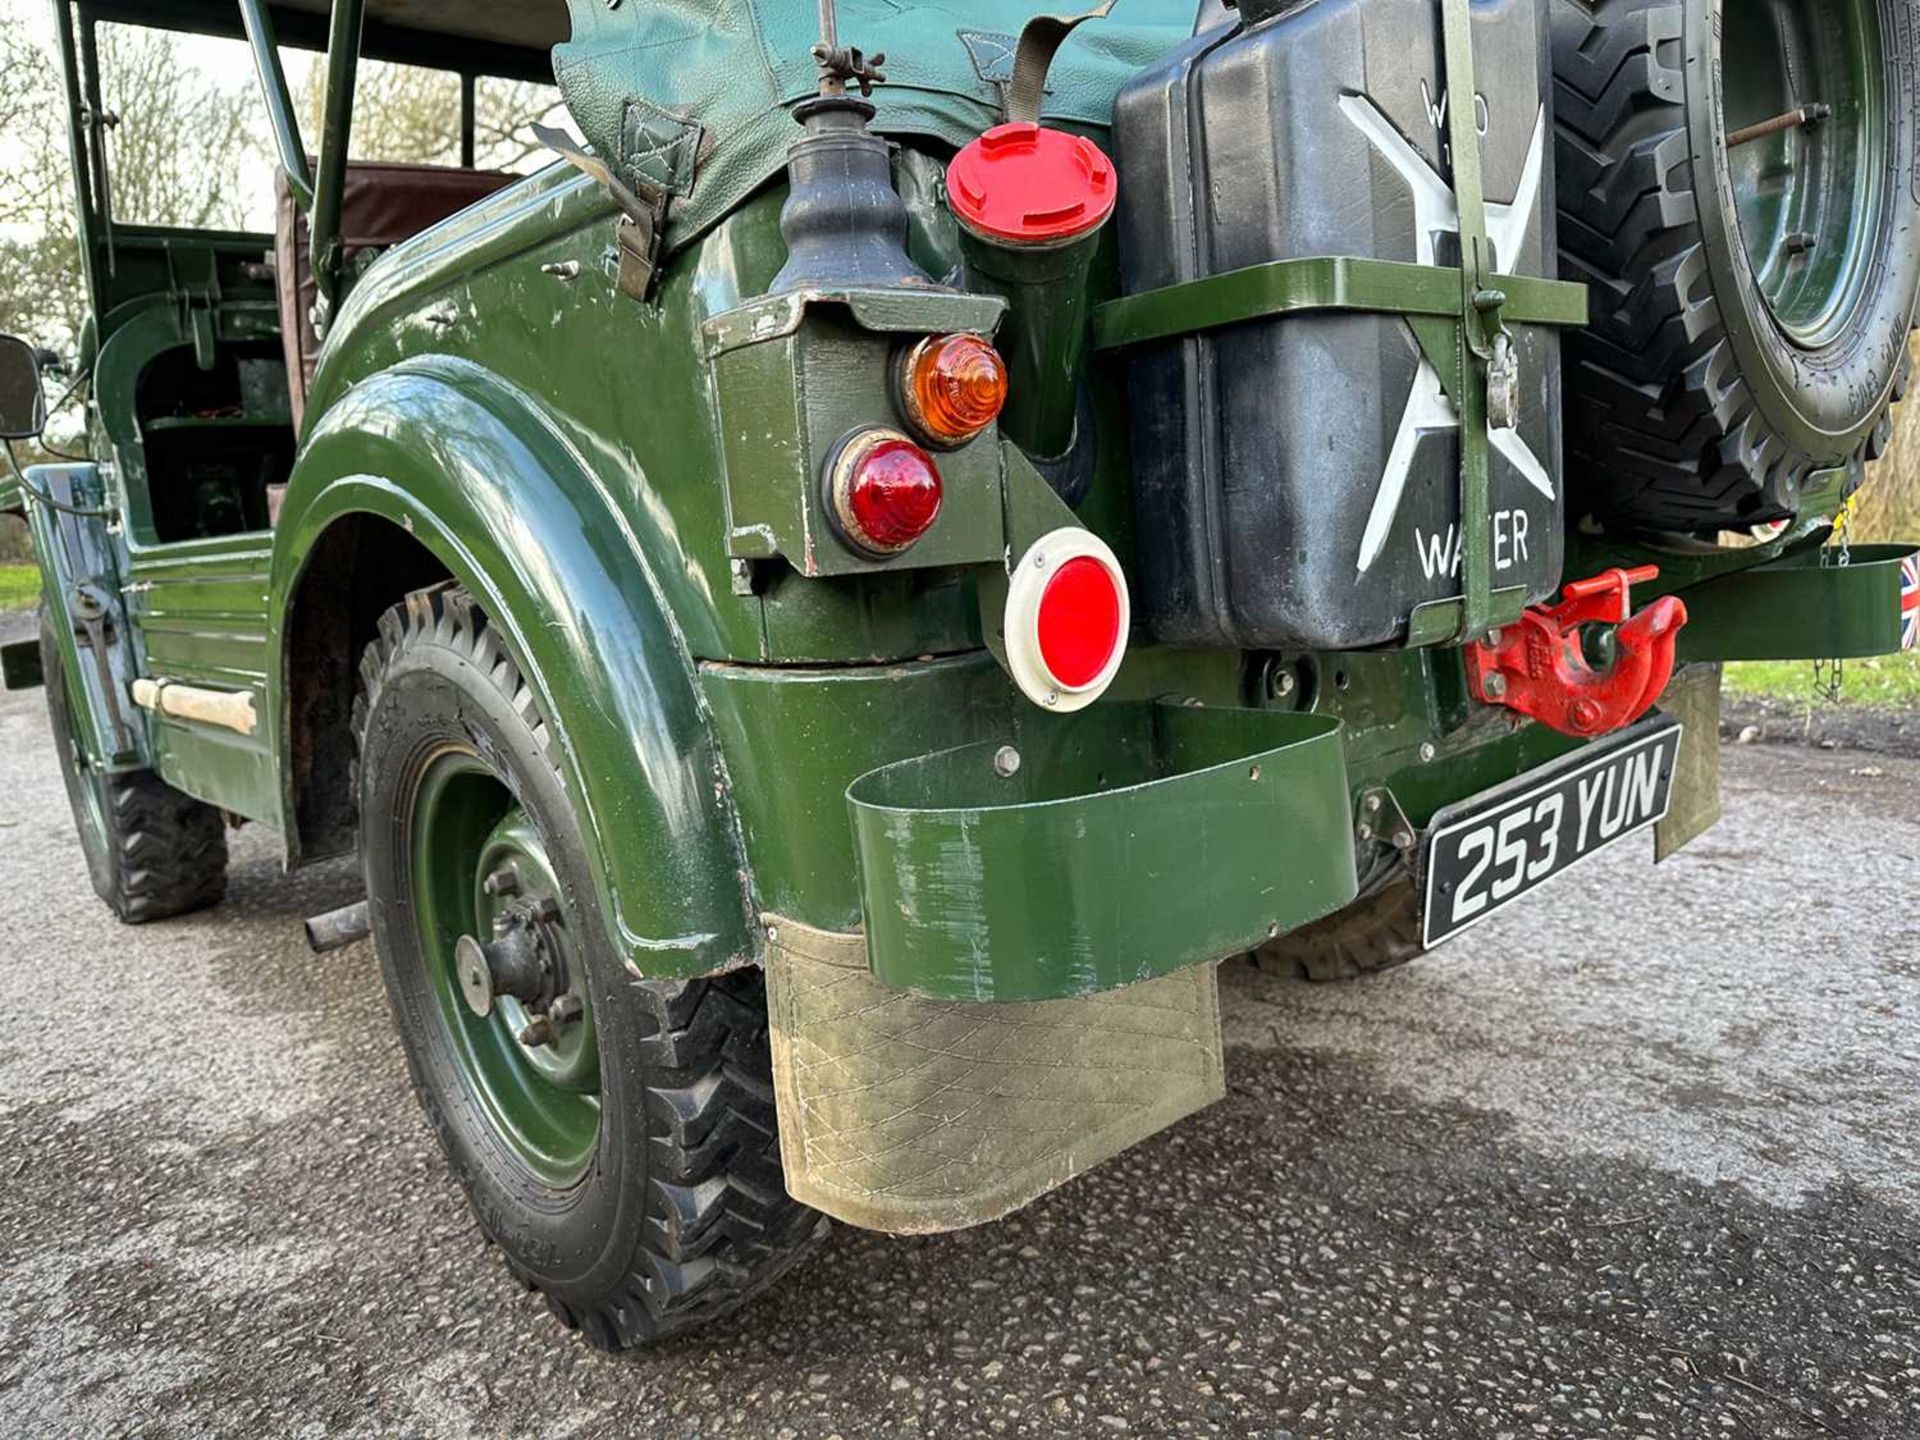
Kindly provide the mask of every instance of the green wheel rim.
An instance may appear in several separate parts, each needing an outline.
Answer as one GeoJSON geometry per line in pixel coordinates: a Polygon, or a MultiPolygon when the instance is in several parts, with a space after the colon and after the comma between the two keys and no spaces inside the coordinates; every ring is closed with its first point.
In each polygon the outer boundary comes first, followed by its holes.
{"type": "MultiPolygon", "coordinates": [[[[486,939],[510,897],[488,893],[486,878],[509,865],[521,876],[523,894],[562,895],[538,829],[498,776],[471,750],[449,748],[430,758],[420,776],[409,818],[409,847],[415,915],[423,960],[452,1051],[496,1134],[538,1180],[556,1190],[577,1183],[593,1164],[600,1130],[599,1058],[587,985],[571,940],[560,943],[583,1013],[549,1045],[528,1045],[519,1038],[532,1016],[513,996],[497,996],[490,1015],[477,1016],[462,997],[454,951],[463,934],[486,939]]],[[[555,934],[566,935],[567,919],[563,906],[555,934]]]]}
{"type": "Polygon", "coordinates": [[[1798,347],[1818,350],[1844,334],[1868,290],[1885,201],[1885,156],[1889,127],[1886,65],[1878,0],[1725,0],[1722,20],[1723,138],[1812,106],[1829,112],[1812,124],[1793,124],[1726,150],[1740,238],[1761,296],[1780,331],[1798,347]]]}

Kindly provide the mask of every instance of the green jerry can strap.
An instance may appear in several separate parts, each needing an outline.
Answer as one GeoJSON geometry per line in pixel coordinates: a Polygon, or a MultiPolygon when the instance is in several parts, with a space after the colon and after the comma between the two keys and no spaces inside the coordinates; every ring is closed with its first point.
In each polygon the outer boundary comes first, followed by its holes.
{"type": "MultiPolygon", "coordinates": [[[[1351,257],[1303,257],[1249,267],[1112,300],[1094,313],[1094,345],[1109,350],[1187,335],[1222,326],[1313,311],[1345,311],[1404,315],[1461,418],[1460,487],[1462,594],[1417,607],[1410,621],[1407,644],[1468,643],[1517,618],[1525,603],[1524,590],[1492,588],[1492,538],[1488,524],[1467,522],[1489,512],[1490,423],[1510,429],[1517,378],[1508,325],[1582,326],[1588,322],[1588,292],[1581,284],[1493,273],[1488,264],[1487,219],[1473,104],[1449,106],[1448,139],[1463,265],[1439,267],[1351,257]]],[[[1469,0],[1440,0],[1447,90],[1471,96],[1475,91],[1469,0]]]]}

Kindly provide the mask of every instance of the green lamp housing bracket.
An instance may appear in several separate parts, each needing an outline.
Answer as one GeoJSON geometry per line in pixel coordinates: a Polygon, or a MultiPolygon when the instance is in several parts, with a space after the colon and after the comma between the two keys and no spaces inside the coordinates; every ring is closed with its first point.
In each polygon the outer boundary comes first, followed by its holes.
{"type": "Polygon", "coordinates": [[[803,575],[819,577],[998,562],[1003,552],[1001,445],[994,425],[958,448],[937,452],[944,496],[939,516],[923,538],[899,555],[877,560],[852,551],[835,536],[827,517],[821,477],[830,452],[850,432],[873,426],[904,427],[892,381],[899,350],[915,336],[958,331],[992,336],[1006,308],[1001,297],[929,290],[801,290],[758,298],[707,321],[701,334],[717,401],[724,469],[728,556],[739,562],[783,558],[803,575]]]}

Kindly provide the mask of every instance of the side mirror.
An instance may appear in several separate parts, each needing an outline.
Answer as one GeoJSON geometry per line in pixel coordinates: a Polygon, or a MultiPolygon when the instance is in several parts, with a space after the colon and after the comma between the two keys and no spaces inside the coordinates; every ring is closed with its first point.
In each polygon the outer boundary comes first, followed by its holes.
{"type": "Polygon", "coordinates": [[[0,440],[31,439],[39,436],[45,425],[45,404],[39,365],[39,354],[33,346],[14,336],[0,335],[0,440]]]}

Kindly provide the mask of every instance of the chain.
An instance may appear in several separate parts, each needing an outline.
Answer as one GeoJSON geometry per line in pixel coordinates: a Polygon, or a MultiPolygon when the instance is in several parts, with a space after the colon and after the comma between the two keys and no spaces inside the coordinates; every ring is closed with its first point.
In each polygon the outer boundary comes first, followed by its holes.
{"type": "MultiPolygon", "coordinates": [[[[1850,531],[1858,493],[1845,501],[1836,514],[1833,528],[1820,551],[1821,567],[1844,568],[1851,564],[1850,531]]],[[[1812,676],[1815,701],[1830,705],[1839,701],[1844,685],[1844,663],[1839,659],[1814,659],[1812,676]]]]}

